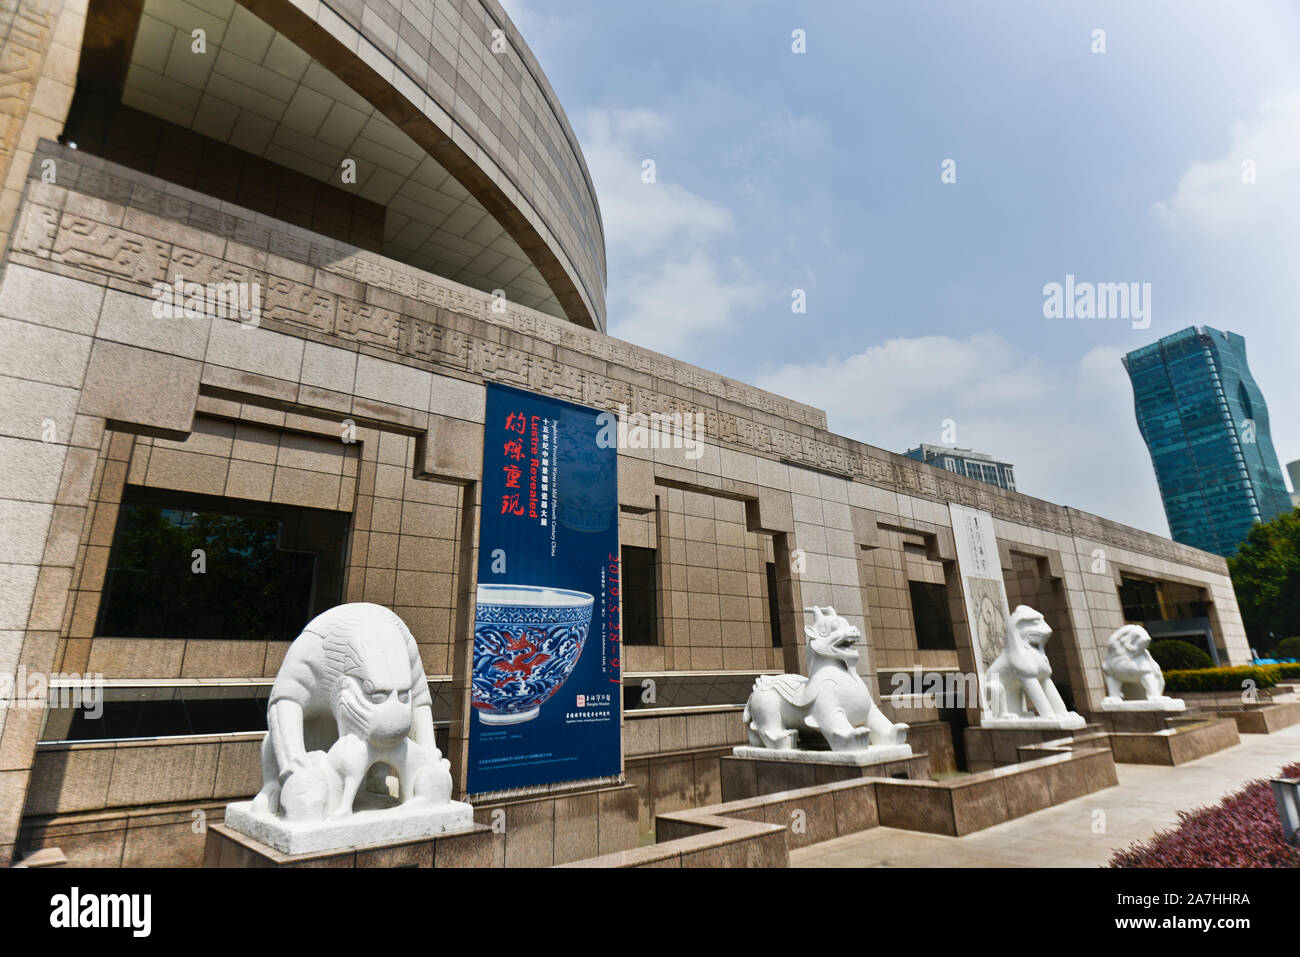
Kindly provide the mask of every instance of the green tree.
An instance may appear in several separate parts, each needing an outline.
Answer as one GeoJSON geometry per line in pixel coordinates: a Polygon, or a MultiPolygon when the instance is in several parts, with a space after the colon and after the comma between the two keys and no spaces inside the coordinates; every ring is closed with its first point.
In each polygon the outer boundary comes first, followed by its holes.
{"type": "Polygon", "coordinates": [[[1262,653],[1269,651],[1281,639],[1295,634],[1300,626],[1300,508],[1267,522],[1254,525],[1235,556],[1227,560],[1246,631],[1252,646],[1262,653]]]}

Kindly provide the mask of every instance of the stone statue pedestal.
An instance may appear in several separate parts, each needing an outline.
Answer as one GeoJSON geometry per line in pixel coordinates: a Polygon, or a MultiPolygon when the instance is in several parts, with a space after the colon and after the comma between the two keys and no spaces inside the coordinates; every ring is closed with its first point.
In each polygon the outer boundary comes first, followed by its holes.
{"type": "Polygon", "coordinates": [[[1103,717],[1113,726],[1108,735],[1114,760],[1118,763],[1175,766],[1239,744],[1238,728],[1233,720],[1172,714],[1167,716],[1160,712],[1111,712],[1103,717]],[[1165,727],[1138,729],[1138,724],[1143,720],[1164,722],[1165,727]]]}
{"type": "Polygon", "coordinates": [[[1085,727],[1087,723],[1083,716],[1070,711],[1070,713],[1046,717],[1036,716],[989,718],[981,718],[979,728],[1002,730],[1045,730],[1062,731],[1077,730],[1085,727]]]}
{"type": "Polygon", "coordinates": [[[863,778],[887,778],[919,781],[931,779],[930,758],[928,752],[912,753],[909,745],[871,747],[870,762],[858,764],[865,752],[844,752],[770,749],[741,746],[733,749],[733,755],[719,757],[721,793],[723,802],[746,799],[774,793],[863,778]],[[892,757],[885,752],[897,752],[892,757]]]}
{"type": "Polygon", "coordinates": [[[288,854],[222,823],[208,826],[203,866],[215,868],[316,867],[351,868],[399,867],[493,867],[502,865],[503,837],[486,824],[473,824],[468,828],[415,839],[361,844],[345,848],[295,854],[288,854]]]}
{"type": "Polygon", "coordinates": [[[1135,700],[1126,700],[1113,697],[1105,697],[1102,702],[1101,708],[1103,712],[1150,712],[1177,713],[1186,711],[1186,703],[1180,699],[1165,697],[1135,700]]]}
{"type": "Polygon", "coordinates": [[[426,840],[445,833],[466,830],[474,826],[473,809],[469,804],[454,801],[439,805],[422,803],[400,804],[390,797],[367,793],[357,797],[357,811],[344,817],[319,821],[290,821],[283,818],[253,813],[251,801],[232,803],[226,807],[225,821],[230,827],[285,855],[313,854],[377,844],[388,845],[426,840]]]}
{"type": "Polygon", "coordinates": [[[1105,747],[1104,732],[1100,725],[1090,724],[1079,714],[1049,719],[1032,718],[1016,719],[983,719],[980,725],[963,729],[963,744],[967,769],[973,773],[1021,763],[1021,748],[1033,750],[1048,742],[1071,741],[1080,744],[1096,741],[1088,745],[1105,747]],[[1062,720],[1072,716],[1067,727],[1062,727],[1062,720]]]}
{"type": "Polygon", "coordinates": [[[733,748],[733,756],[752,760],[852,766],[864,767],[903,760],[913,757],[910,744],[873,746],[862,750],[846,751],[788,749],[772,749],[749,746],[737,746],[733,748]]]}

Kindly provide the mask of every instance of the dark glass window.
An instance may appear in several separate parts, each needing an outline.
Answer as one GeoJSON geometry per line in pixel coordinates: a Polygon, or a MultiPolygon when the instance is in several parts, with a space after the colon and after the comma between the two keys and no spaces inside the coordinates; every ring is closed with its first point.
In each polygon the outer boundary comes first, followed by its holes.
{"type": "Polygon", "coordinates": [[[769,633],[770,632],[772,647],[782,647],[782,636],[775,563],[768,562],[765,569],[766,575],[769,633]]]}
{"type": "Polygon", "coordinates": [[[622,620],[623,642],[628,645],[658,645],[656,586],[655,549],[627,546],[621,548],[622,558],[622,620]]]}
{"type": "Polygon", "coordinates": [[[1120,597],[1125,620],[1132,622],[1148,622],[1203,618],[1209,615],[1208,605],[1201,597],[1199,589],[1174,583],[1159,583],[1146,580],[1121,577],[1120,597]]]}
{"type": "Polygon", "coordinates": [[[949,609],[947,587],[942,584],[908,581],[918,650],[954,650],[956,646],[949,609]]]}
{"type": "MultiPolygon", "coordinates": [[[[102,715],[92,719],[83,710],[51,710],[43,739],[79,741],[258,732],[267,730],[267,701],[271,686],[267,684],[258,688],[237,690],[226,688],[121,689],[108,691],[115,699],[102,702],[102,715]],[[133,700],[132,693],[148,695],[133,700]]],[[[431,688],[434,694],[435,740],[444,753],[447,745],[448,716],[436,688],[431,688]]]]}
{"type": "Polygon", "coordinates": [[[1120,595],[1125,621],[1138,622],[1163,619],[1158,591],[1154,582],[1124,577],[1121,581],[1120,595]]]}
{"type": "Polygon", "coordinates": [[[104,701],[102,715],[94,720],[80,710],[73,713],[65,740],[91,740],[266,731],[267,727],[267,687],[258,694],[250,694],[245,697],[227,697],[191,700],[179,695],[168,700],[104,701]]]}
{"type": "Polygon", "coordinates": [[[345,513],[128,487],[120,512],[109,564],[96,634],[108,637],[293,640],[312,616],[340,602],[342,559],[348,517],[345,513]]]}

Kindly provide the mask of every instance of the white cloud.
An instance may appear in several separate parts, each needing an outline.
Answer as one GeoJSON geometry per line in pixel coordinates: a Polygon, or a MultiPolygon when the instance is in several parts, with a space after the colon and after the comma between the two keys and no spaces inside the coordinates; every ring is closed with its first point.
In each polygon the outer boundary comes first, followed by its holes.
{"type": "Polygon", "coordinates": [[[1192,163],[1181,177],[1173,196],[1165,202],[1156,203],[1154,209],[1172,226],[1225,240],[1284,229],[1292,247],[1297,243],[1296,221],[1300,210],[1300,90],[1265,100],[1251,117],[1236,124],[1231,135],[1232,143],[1226,155],[1217,159],[1192,163]],[[1255,182],[1243,182],[1243,166],[1252,163],[1255,182]]]}
{"type": "Polygon", "coordinates": [[[656,264],[648,264],[634,272],[621,286],[611,308],[614,335],[669,355],[681,355],[692,339],[728,327],[733,314],[758,306],[766,294],[760,284],[750,279],[744,264],[737,261],[721,266],[707,254],[697,250],[685,258],[676,258],[656,264]],[[724,272],[736,278],[727,278],[724,272]]]}
{"type": "Polygon", "coordinates": [[[656,150],[668,138],[672,127],[667,119],[650,109],[589,111],[585,116],[583,151],[593,178],[604,221],[607,246],[611,254],[642,258],[671,252],[672,248],[687,245],[696,247],[733,228],[733,217],[728,209],[683,187],[676,178],[682,171],[671,168],[656,150]],[[643,162],[648,159],[655,162],[655,183],[642,182],[643,162]]]}
{"type": "Polygon", "coordinates": [[[717,243],[734,232],[735,220],[727,206],[690,190],[678,180],[683,171],[666,158],[674,127],[664,115],[648,109],[592,110],[583,115],[583,150],[599,197],[609,258],[608,316],[611,334],[655,350],[688,358],[691,347],[706,336],[729,328],[737,315],[756,306],[770,294],[741,257],[717,251],[717,243]],[[655,182],[643,182],[644,160],[655,161],[655,182]]]}
{"type": "Polygon", "coordinates": [[[1051,369],[1026,349],[988,331],[961,340],[940,336],[891,339],[847,357],[831,357],[820,363],[782,366],[758,378],[756,385],[826,409],[831,430],[898,453],[924,442],[940,445],[944,419],[956,421],[956,445],[984,452],[1015,465],[1019,491],[1167,535],[1152,466],[1134,419],[1131,388],[1120,360],[1124,350],[1100,346],[1083,355],[1073,368],[1051,369]]]}

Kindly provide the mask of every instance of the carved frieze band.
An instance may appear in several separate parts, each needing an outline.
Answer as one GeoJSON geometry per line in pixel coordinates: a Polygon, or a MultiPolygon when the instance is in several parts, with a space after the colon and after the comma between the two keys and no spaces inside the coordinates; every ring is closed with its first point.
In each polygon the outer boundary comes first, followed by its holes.
{"type": "Polygon", "coordinates": [[[42,65],[53,34],[62,0],[4,0],[0,4],[0,31],[4,32],[0,44],[0,183],[4,180],[20,139],[20,133],[37,83],[41,75],[42,65]]]}

